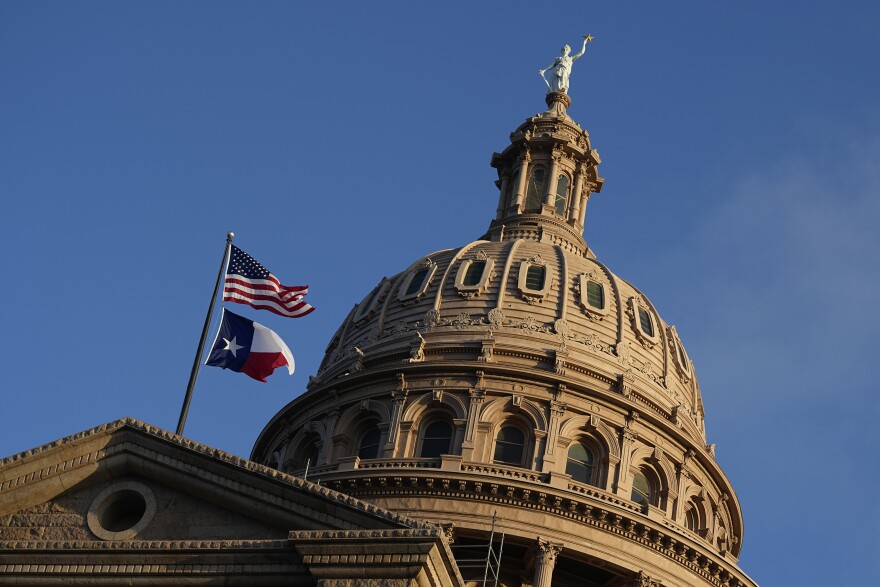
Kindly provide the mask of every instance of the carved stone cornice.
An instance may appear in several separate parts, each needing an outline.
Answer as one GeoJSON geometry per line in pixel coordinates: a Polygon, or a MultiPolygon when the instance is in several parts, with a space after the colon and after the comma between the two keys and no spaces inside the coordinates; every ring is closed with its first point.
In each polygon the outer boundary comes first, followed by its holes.
{"type": "Polygon", "coordinates": [[[645,517],[640,508],[625,499],[597,488],[570,482],[568,490],[558,490],[549,485],[549,476],[540,473],[523,471],[520,477],[507,474],[520,473],[519,469],[490,466],[462,464],[462,472],[446,477],[437,470],[409,470],[399,483],[384,484],[379,487],[372,483],[366,484],[360,476],[340,478],[332,474],[326,475],[326,482],[359,496],[389,498],[393,496],[405,496],[409,501],[420,496],[436,499],[438,491],[442,487],[442,498],[447,500],[474,501],[495,503],[500,507],[514,507],[539,511],[543,514],[574,520],[582,524],[622,537],[658,553],[694,573],[711,584],[721,587],[720,575],[725,572],[729,578],[723,587],[747,587],[753,585],[744,575],[741,581],[737,576],[740,572],[725,558],[714,552],[708,544],[700,545],[682,532],[670,521],[657,522],[645,517]],[[478,467],[484,474],[481,478],[472,475],[478,467]],[[710,563],[717,566],[715,574],[710,571],[710,563]],[[429,476],[432,480],[430,487],[426,481],[429,476]],[[471,473],[467,478],[461,473],[471,473]]]}

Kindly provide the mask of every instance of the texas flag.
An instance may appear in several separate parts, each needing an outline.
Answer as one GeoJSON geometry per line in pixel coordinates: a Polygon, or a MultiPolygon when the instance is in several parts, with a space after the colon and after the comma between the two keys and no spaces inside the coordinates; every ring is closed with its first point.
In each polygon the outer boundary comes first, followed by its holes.
{"type": "Polygon", "coordinates": [[[223,309],[220,327],[209,355],[205,364],[244,373],[257,380],[265,382],[267,376],[271,375],[276,368],[286,365],[290,375],[294,373],[294,361],[291,351],[279,336],[269,328],[223,309]]]}

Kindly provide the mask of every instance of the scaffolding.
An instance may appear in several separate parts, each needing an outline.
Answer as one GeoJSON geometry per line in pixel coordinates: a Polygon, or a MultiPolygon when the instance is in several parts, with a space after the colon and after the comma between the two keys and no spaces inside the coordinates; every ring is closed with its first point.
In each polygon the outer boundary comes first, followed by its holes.
{"type": "Polygon", "coordinates": [[[498,548],[496,553],[494,541],[495,537],[495,526],[497,518],[497,510],[493,515],[491,529],[488,544],[453,544],[451,547],[463,579],[467,582],[471,582],[484,586],[490,585],[497,587],[499,582],[502,555],[505,535],[501,533],[498,548]],[[479,578],[479,571],[482,571],[482,579],[479,578]],[[485,550],[485,555],[481,554],[485,550]]]}

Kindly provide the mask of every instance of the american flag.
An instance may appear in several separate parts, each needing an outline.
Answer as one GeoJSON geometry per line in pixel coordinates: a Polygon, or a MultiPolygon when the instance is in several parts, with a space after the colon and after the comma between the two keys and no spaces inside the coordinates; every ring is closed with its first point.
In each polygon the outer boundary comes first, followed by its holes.
{"type": "Polygon", "coordinates": [[[234,245],[231,245],[231,255],[225,278],[223,300],[250,305],[255,308],[268,310],[282,316],[291,317],[300,317],[312,312],[314,308],[302,299],[308,292],[308,286],[283,286],[276,277],[252,257],[234,245]]]}

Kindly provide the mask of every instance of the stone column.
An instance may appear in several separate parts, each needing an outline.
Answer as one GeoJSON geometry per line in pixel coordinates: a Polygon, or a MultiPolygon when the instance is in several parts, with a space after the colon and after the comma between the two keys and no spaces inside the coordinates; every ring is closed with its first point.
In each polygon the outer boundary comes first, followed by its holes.
{"type": "Polygon", "coordinates": [[[582,186],[582,191],[581,195],[579,215],[579,224],[583,225],[585,220],[586,207],[590,196],[589,188],[583,188],[582,186]]]}
{"type": "Polygon", "coordinates": [[[533,587],[552,587],[552,576],[557,557],[562,549],[562,544],[552,543],[538,537],[534,550],[535,556],[535,572],[533,582],[533,587]]]}
{"type": "Polygon", "coordinates": [[[500,220],[505,216],[505,211],[509,206],[508,202],[509,196],[508,192],[510,184],[510,172],[508,169],[502,176],[500,191],[499,204],[496,213],[496,219],[500,220]]]}
{"type": "Polygon", "coordinates": [[[583,182],[585,171],[585,165],[581,162],[577,167],[577,173],[572,192],[572,199],[569,216],[569,221],[582,225],[583,225],[584,221],[583,215],[581,215],[581,203],[583,187],[583,182]]]}
{"type": "Polygon", "coordinates": [[[561,156],[554,154],[551,157],[551,165],[546,190],[544,203],[554,208],[555,210],[555,200],[557,177],[559,173],[559,164],[561,156]]]}
{"type": "Polygon", "coordinates": [[[517,182],[517,187],[515,196],[515,200],[513,203],[511,212],[517,213],[521,212],[523,203],[525,196],[527,184],[529,166],[531,159],[530,154],[528,149],[525,149],[520,158],[520,170],[517,182]]]}

